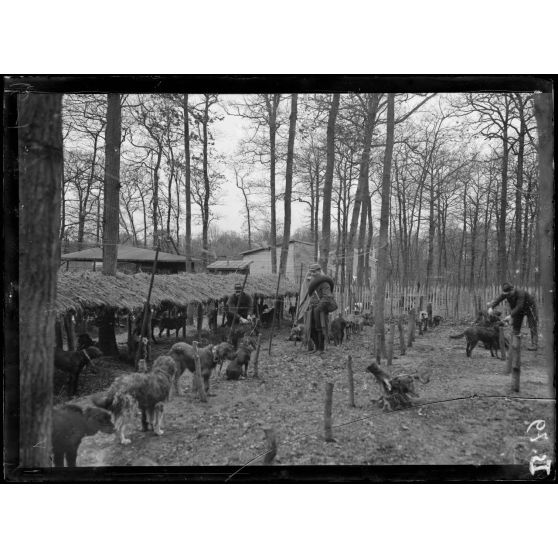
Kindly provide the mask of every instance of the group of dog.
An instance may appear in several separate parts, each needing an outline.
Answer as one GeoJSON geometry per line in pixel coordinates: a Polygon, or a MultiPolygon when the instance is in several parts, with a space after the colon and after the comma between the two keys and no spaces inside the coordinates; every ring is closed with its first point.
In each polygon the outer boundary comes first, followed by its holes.
{"type": "MultiPolygon", "coordinates": [[[[163,435],[164,404],[170,397],[173,390],[178,395],[182,395],[179,381],[186,369],[195,374],[196,368],[196,351],[192,345],[184,342],[179,342],[172,345],[167,354],[157,357],[149,371],[143,362],[144,371],[124,374],[115,379],[106,392],[92,396],[92,401],[96,407],[90,407],[83,410],[78,405],[66,404],[53,409],[53,433],[52,437],[54,461],[54,466],[63,466],[65,457],[68,466],[75,466],[77,451],[83,437],[92,435],[99,431],[110,433],[116,431],[121,444],[132,443],[126,432],[132,428],[138,409],[141,413],[141,423],[143,432],[151,430],[158,435],[163,435]]],[[[206,393],[210,396],[210,377],[217,365],[229,361],[226,371],[226,379],[237,380],[246,375],[252,352],[256,347],[255,338],[246,336],[240,339],[237,350],[228,341],[202,347],[197,349],[203,386],[206,393]]]]}

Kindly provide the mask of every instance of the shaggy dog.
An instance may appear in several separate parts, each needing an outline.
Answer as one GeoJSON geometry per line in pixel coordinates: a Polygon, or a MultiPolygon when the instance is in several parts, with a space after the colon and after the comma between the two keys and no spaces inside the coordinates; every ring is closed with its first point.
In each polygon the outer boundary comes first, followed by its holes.
{"type": "Polygon", "coordinates": [[[458,335],[450,335],[450,339],[459,339],[466,336],[466,356],[471,357],[473,350],[480,340],[490,352],[492,357],[498,356],[498,350],[500,349],[499,332],[499,326],[487,327],[474,326],[467,329],[462,333],[458,335]]]}
{"type": "MultiPolygon", "coordinates": [[[[213,370],[218,363],[222,363],[225,359],[232,360],[235,355],[233,346],[226,342],[222,342],[217,345],[211,345],[202,348],[198,348],[198,354],[200,359],[201,373],[204,383],[206,393],[209,394],[209,380],[213,370]]],[[[195,372],[194,347],[184,342],[180,342],[173,345],[168,353],[176,362],[178,371],[174,379],[175,390],[178,395],[182,395],[179,389],[179,380],[181,376],[186,369],[193,373],[195,372]]]]}
{"type": "Polygon", "coordinates": [[[92,360],[104,355],[96,346],[91,346],[77,351],[64,351],[55,347],[55,367],[60,369],[68,374],[68,390],[70,395],[76,395],[78,390],[79,376],[81,372],[87,365],[92,364],[92,360]]]}
{"type": "Polygon", "coordinates": [[[122,444],[128,444],[132,441],[125,436],[126,428],[133,420],[137,407],[141,410],[143,432],[151,429],[158,435],[164,434],[162,429],[164,410],[164,402],[169,399],[172,384],[177,372],[177,367],[174,359],[169,356],[161,356],[156,359],[150,372],[144,373],[134,373],[123,375],[116,379],[110,387],[106,395],[97,395],[92,398],[94,405],[110,410],[114,416],[115,426],[122,444]]]}
{"type": "Polygon", "coordinates": [[[66,404],[59,407],[53,408],[52,439],[54,466],[59,467],[64,467],[64,457],[68,467],[75,467],[78,449],[83,437],[93,435],[100,431],[106,433],[113,433],[114,429],[110,413],[102,409],[89,407],[84,410],[76,405],[66,404]]]}
{"type": "Polygon", "coordinates": [[[333,340],[335,345],[338,346],[342,344],[345,334],[345,330],[347,326],[345,319],[339,316],[334,319],[331,323],[330,328],[331,336],[333,340]]]}

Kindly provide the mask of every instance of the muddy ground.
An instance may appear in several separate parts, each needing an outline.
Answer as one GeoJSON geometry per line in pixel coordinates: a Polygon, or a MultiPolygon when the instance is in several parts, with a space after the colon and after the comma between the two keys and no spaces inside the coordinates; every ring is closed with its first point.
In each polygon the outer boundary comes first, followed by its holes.
{"type": "MultiPolygon", "coordinates": [[[[448,335],[462,332],[466,326],[444,324],[418,337],[405,356],[400,356],[396,346],[396,358],[390,370],[383,361],[382,367],[392,375],[404,372],[430,372],[430,382],[417,387],[420,397],[411,409],[398,412],[383,412],[375,402],[382,393],[375,379],[364,370],[372,360],[371,328],[367,328],[339,347],[329,345],[324,356],[306,353],[301,346],[287,340],[288,327],[276,333],[269,356],[269,330],[264,331],[259,364],[259,378],[254,378],[252,363],[246,380],[228,381],[216,372],[211,379],[211,397],[203,404],[193,392],[190,373],[186,371],[181,380],[185,395],[172,397],[165,407],[165,430],[162,436],[141,432],[139,416],[130,446],[119,445],[115,435],[99,434],[84,439],[79,448],[78,466],[125,466],[137,464],[174,466],[209,465],[229,465],[260,464],[266,448],[263,426],[273,427],[278,443],[276,465],[455,465],[528,464],[532,455],[545,455],[554,461],[555,416],[553,402],[529,398],[548,398],[548,377],[541,352],[522,351],[521,392],[512,396],[505,362],[491,357],[489,352],[478,345],[470,359],[465,356],[465,339],[451,340],[448,335]],[[325,384],[334,381],[333,404],[333,435],[336,442],[326,443],[323,435],[325,384]],[[349,407],[347,360],[349,353],[353,359],[356,408],[349,407]],[[543,435],[533,442],[538,428],[543,435]]],[[[98,361],[99,374],[84,373],[80,389],[83,395],[71,401],[84,406],[90,405],[90,393],[106,388],[115,376],[133,370],[127,363],[104,357],[98,361]]],[[[154,357],[165,353],[177,339],[172,335],[153,346],[154,357]]],[[[58,402],[66,400],[59,380],[55,387],[58,402]]]]}

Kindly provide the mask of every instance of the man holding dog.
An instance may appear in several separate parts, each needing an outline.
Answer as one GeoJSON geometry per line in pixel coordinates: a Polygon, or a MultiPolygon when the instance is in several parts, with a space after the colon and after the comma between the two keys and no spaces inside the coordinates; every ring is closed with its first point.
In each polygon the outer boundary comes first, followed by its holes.
{"type": "Polygon", "coordinates": [[[308,288],[306,296],[309,297],[310,325],[310,336],[314,345],[314,351],[318,351],[319,354],[323,354],[325,347],[325,337],[327,329],[327,315],[337,309],[337,305],[332,294],[333,284],[333,279],[323,273],[320,264],[315,263],[309,266],[308,277],[308,288]],[[321,318],[322,314],[325,318],[324,324],[321,318]]]}
{"type": "Polygon", "coordinates": [[[531,334],[531,345],[528,350],[537,350],[538,346],[538,319],[535,297],[526,291],[515,288],[512,284],[505,282],[502,286],[502,292],[495,300],[488,304],[488,314],[492,315],[493,309],[505,300],[509,303],[511,311],[509,318],[511,318],[513,333],[519,336],[524,316],[526,315],[531,334]]]}
{"type": "Polygon", "coordinates": [[[251,296],[244,292],[242,283],[236,283],[234,287],[235,293],[228,298],[227,303],[228,310],[226,314],[227,324],[230,328],[235,321],[237,325],[239,321],[239,316],[245,319],[247,319],[253,304],[251,296]]]}

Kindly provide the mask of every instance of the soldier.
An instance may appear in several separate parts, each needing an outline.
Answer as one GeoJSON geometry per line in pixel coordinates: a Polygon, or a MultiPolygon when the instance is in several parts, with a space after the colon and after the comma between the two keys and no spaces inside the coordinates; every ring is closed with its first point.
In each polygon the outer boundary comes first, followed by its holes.
{"type": "Polygon", "coordinates": [[[332,293],[333,285],[333,279],[323,273],[320,264],[314,263],[309,268],[309,281],[307,294],[311,311],[310,336],[314,344],[314,351],[318,351],[319,354],[323,354],[325,347],[325,336],[327,332],[327,318],[328,314],[336,310],[337,306],[332,293]],[[321,322],[320,314],[325,314],[325,323],[321,322]]]}
{"type": "Polygon", "coordinates": [[[537,311],[535,299],[531,294],[526,291],[515,288],[512,284],[505,282],[502,286],[502,292],[495,300],[488,304],[488,312],[491,316],[494,308],[503,301],[507,300],[510,306],[511,311],[510,316],[512,323],[512,327],[514,335],[519,335],[524,316],[526,315],[531,334],[531,345],[528,350],[536,351],[538,347],[538,330],[537,332],[538,322],[537,311]]]}
{"type": "Polygon", "coordinates": [[[231,326],[234,320],[237,324],[239,320],[238,315],[247,320],[248,315],[252,308],[252,298],[246,293],[242,291],[243,283],[236,283],[234,287],[235,293],[228,298],[227,303],[228,310],[227,315],[227,325],[231,326]]]}

